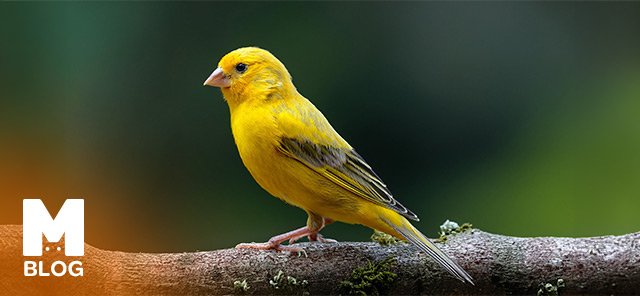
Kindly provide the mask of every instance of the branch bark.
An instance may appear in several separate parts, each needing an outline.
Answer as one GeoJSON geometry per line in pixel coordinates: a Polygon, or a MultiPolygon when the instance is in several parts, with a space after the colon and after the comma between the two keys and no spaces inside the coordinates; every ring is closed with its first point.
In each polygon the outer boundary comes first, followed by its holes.
{"type": "Polygon", "coordinates": [[[54,251],[59,246],[64,249],[63,241],[45,244],[52,250],[39,257],[22,257],[22,227],[18,225],[0,225],[0,294],[15,295],[29,294],[82,295],[107,294],[120,295],[143,294],[155,295],[236,294],[273,294],[277,293],[296,294],[337,294],[340,282],[349,279],[353,269],[394,255],[397,264],[390,270],[398,275],[390,292],[396,294],[537,294],[541,283],[556,283],[558,279],[564,279],[565,287],[559,289],[559,294],[640,294],[640,232],[626,235],[585,238],[562,238],[550,237],[520,238],[491,234],[475,229],[449,238],[446,244],[437,244],[474,277],[475,285],[464,284],[451,276],[411,245],[404,243],[385,247],[373,242],[309,243],[298,244],[307,251],[308,257],[268,250],[228,249],[203,252],[160,254],[123,252],[103,250],[85,244],[85,257],[65,257],[63,251],[54,251]],[[78,278],[67,274],[60,277],[24,277],[24,260],[43,261],[44,270],[48,271],[54,261],[70,262],[76,260],[81,261],[84,275],[78,278]],[[306,280],[308,284],[284,290],[277,290],[270,282],[280,271],[300,281],[306,280]],[[247,281],[249,288],[246,292],[233,287],[234,281],[247,281]]]}

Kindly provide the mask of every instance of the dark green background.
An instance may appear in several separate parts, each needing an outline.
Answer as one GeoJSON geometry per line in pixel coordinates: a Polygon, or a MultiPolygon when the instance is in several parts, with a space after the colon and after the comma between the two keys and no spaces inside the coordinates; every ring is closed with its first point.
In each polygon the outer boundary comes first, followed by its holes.
{"type": "MultiPolygon", "coordinates": [[[[249,44],[270,50],[287,66],[299,91],[312,101],[387,183],[397,199],[421,217],[417,227],[433,238],[444,219],[471,223],[485,231],[516,236],[592,236],[640,231],[640,3],[626,2],[452,2],[367,2],[327,3],[199,2],[177,3],[73,2],[51,3],[0,3],[0,151],[3,160],[18,159],[1,169],[4,183],[1,224],[21,224],[21,198],[42,198],[51,210],[68,198],[86,199],[86,242],[102,248],[138,251],[187,251],[230,247],[240,242],[267,240],[271,236],[303,225],[307,214],[270,196],[255,183],[239,159],[230,130],[228,109],[218,89],[201,86],[224,53],[249,44]]],[[[336,224],[322,231],[326,236],[342,240],[367,240],[372,231],[364,227],[336,224]]]]}

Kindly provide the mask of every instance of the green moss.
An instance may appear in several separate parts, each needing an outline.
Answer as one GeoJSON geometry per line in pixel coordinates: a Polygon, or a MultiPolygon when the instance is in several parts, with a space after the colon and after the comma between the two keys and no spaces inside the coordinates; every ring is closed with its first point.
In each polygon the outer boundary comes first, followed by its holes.
{"type": "Polygon", "coordinates": [[[294,294],[299,291],[302,295],[307,295],[310,293],[307,291],[308,281],[306,280],[299,280],[291,276],[285,275],[281,269],[276,276],[274,276],[272,280],[269,280],[269,284],[275,289],[285,294],[294,294]]]}
{"type": "Polygon", "coordinates": [[[234,288],[234,290],[238,292],[245,292],[249,290],[250,288],[245,278],[241,283],[239,280],[233,282],[234,288]]]}
{"type": "Polygon", "coordinates": [[[349,295],[378,295],[388,293],[398,275],[388,270],[396,263],[392,255],[384,260],[374,263],[369,262],[366,267],[357,268],[353,270],[350,279],[347,281],[341,281],[339,289],[339,293],[349,295]]]}
{"type": "Polygon", "coordinates": [[[558,278],[555,285],[551,283],[540,283],[540,288],[537,293],[538,296],[558,296],[559,294],[559,289],[565,287],[565,283],[563,279],[561,277],[559,280],[558,278]]]}
{"type": "Polygon", "coordinates": [[[371,240],[385,246],[389,245],[396,244],[402,241],[402,240],[396,238],[386,233],[376,230],[374,230],[374,232],[371,236],[371,240]]]}
{"type": "Polygon", "coordinates": [[[449,235],[455,235],[461,233],[463,233],[471,229],[472,229],[472,224],[468,223],[465,223],[460,226],[455,222],[454,221],[446,220],[440,227],[441,232],[438,232],[440,236],[437,241],[438,242],[442,243],[446,243],[448,234],[449,235]]]}

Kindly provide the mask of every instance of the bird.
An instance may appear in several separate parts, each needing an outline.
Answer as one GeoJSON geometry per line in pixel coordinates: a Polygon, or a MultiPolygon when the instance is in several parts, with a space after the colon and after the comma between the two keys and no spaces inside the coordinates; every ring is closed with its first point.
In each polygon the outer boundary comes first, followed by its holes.
{"type": "Polygon", "coordinates": [[[205,86],[219,87],[229,108],[232,133],[242,162],[259,185],[269,193],[289,204],[303,209],[308,215],[306,226],[271,238],[265,243],[241,243],[235,248],[273,249],[282,251],[301,252],[293,243],[306,235],[310,241],[336,242],[317,233],[325,226],[336,221],[352,224],[360,224],[410,242],[418,247],[459,280],[473,284],[472,277],[411,224],[409,220],[419,221],[418,217],[394,198],[386,185],[354,148],[338,134],[325,117],[312,103],[298,92],[292,81],[292,77],[282,62],[267,50],[256,47],[243,47],[232,51],[222,57],[216,68],[204,82],[205,86]],[[288,240],[289,245],[281,245],[288,240]]]}

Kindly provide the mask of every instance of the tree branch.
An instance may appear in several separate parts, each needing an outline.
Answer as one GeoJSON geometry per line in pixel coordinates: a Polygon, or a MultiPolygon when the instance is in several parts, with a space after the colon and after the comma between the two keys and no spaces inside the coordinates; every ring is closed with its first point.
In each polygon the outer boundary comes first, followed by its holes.
{"type": "Polygon", "coordinates": [[[475,278],[476,285],[464,284],[451,276],[411,245],[404,243],[386,246],[371,242],[299,243],[309,256],[279,252],[270,250],[228,249],[204,252],[163,254],[131,253],[103,250],[85,244],[85,257],[64,257],[64,251],[55,251],[58,246],[64,249],[64,242],[44,243],[52,249],[41,257],[22,257],[22,227],[18,225],[1,225],[0,230],[0,294],[14,295],[43,293],[64,295],[77,294],[114,294],[118,295],[141,294],[157,295],[162,294],[181,295],[210,294],[338,294],[341,281],[348,280],[354,269],[395,255],[396,265],[389,270],[398,275],[389,292],[393,294],[537,294],[541,283],[555,283],[561,278],[566,286],[559,289],[560,294],[640,294],[640,232],[626,235],[585,238],[556,238],[552,237],[520,238],[491,234],[476,229],[449,238],[446,244],[437,244],[475,278]],[[43,261],[44,272],[49,271],[53,262],[59,260],[68,263],[75,260],[81,260],[84,276],[74,277],[68,274],[60,277],[24,277],[24,260],[43,261]],[[273,280],[281,272],[281,278],[288,276],[296,279],[297,285],[273,280]],[[234,282],[246,280],[247,291],[234,287],[234,282]]]}

